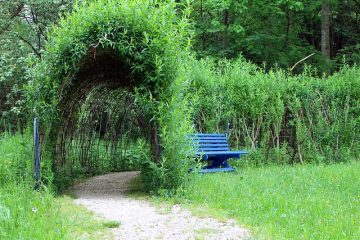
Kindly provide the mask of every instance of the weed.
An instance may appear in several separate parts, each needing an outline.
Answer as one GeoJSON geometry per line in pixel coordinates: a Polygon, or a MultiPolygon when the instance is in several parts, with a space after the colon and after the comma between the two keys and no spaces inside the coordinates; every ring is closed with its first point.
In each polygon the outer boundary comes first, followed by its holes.
{"type": "Polygon", "coordinates": [[[120,226],[120,222],[116,221],[107,221],[103,223],[103,226],[107,228],[118,228],[120,226]]]}

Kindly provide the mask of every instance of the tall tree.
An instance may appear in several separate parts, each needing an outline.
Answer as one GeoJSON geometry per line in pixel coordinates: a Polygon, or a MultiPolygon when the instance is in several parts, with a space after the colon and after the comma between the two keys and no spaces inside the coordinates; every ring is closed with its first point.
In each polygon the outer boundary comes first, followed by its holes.
{"type": "MultiPolygon", "coordinates": [[[[298,0],[245,0],[241,1],[233,0],[194,0],[192,16],[195,28],[194,48],[198,53],[199,57],[205,56],[234,58],[241,54],[256,63],[261,64],[265,62],[270,67],[275,65],[287,68],[311,53],[318,53],[313,57],[307,60],[307,64],[312,64],[322,71],[328,71],[331,66],[337,67],[338,63],[342,62],[343,54],[352,63],[360,63],[360,45],[358,40],[360,33],[360,0],[345,0],[341,1],[333,0],[298,0]]],[[[301,72],[301,67],[296,69],[301,72]]]]}
{"type": "Polygon", "coordinates": [[[29,79],[28,76],[29,64],[40,58],[46,37],[47,28],[56,22],[61,14],[69,10],[72,5],[73,0],[18,0],[12,1],[4,0],[0,0],[0,95],[0,133],[5,122],[9,125],[14,126],[18,125],[17,123],[23,124],[26,112],[22,98],[23,91],[23,87],[29,79]]]}
{"type": "Polygon", "coordinates": [[[331,57],[331,39],[330,35],[331,21],[331,10],[329,2],[323,2],[321,6],[321,51],[324,57],[329,60],[331,57]]]}

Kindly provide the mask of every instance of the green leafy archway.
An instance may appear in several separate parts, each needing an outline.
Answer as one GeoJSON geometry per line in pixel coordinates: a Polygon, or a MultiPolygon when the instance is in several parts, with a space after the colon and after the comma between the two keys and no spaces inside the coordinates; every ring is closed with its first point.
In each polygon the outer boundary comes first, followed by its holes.
{"type": "MultiPolygon", "coordinates": [[[[179,5],[173,1],[131,0],[120,1],[116,0],[97,0],[75,5],[73,12],[65,16],[51,32],[42,61],[34,70],[34,79],[29,88],[29,96],[33,103],[35,113],[39,115],[43,121],[46,130],[44,134],[46,141],[45,145],[51,148],[55,177],[71,172],[71,161],[66,160],[66,139],[73,128],[74,123],[79,114],[76,110],[85,102],[86,98],[96,87],[103,86],[109,89],[123,89],[137,96],[139,100],[147,110],[149,126],[161,136],[163,152],[155,161],[150,161],[145,164],[144,175],[148,177],[147,182],[151,188],[163,187],[171,188],[179,184],[186,170],[182,163],[184,158],[182,136],[185,132],[192,131],[185,99],[182,94],[187,85],[183,66],[189,56],[188,7],[179,5]]],[[[153,144],[157,134],[152,134],[153,144]]]]}

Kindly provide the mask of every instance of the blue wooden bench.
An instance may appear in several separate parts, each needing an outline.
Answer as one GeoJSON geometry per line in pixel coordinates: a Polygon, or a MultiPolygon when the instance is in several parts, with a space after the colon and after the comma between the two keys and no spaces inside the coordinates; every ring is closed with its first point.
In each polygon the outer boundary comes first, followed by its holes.
{"type": "Polygon", "coordinates": [[[227,160],[231,158],[238,158],[249,153],[246,151],[231,151],[225,134],[209,134],[199,133],[195,134],[188,135],[191,141],[192,145],[196,150],[195,157],[200,157],[202,160],[207,161],[207,165],[201,171],[201,173],[222,172],[229,172],[235,170],[228,164],[227,160]]]}

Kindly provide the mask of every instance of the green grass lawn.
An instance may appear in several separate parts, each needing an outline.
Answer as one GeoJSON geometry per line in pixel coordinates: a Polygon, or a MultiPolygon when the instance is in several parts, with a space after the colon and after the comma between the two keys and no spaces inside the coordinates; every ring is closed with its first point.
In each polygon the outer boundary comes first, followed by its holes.
{"type": "Polygon", "coordinates": [[[33,153],[32,149],[31,136],[17,134],[15,135],[0,135],[0,239],[8,240],[17,239],[29,240],[54,239],[111,239],[111,235],[107,228],[112,227],[114,224],[95,218],[91,212],[80,206],[74,204],[71,198],[67,197],[55,197],[51,191],[46,188],[39,192],[34,190],[34,182],[32,178],[32,163],[33,153]]]}
{"type": "Polygon", "coordinates": [[[0,239],[79,239],[111,239],[111,235],[109,231],[107,222],[100,219],[94,218],[93,213],[80,206],[74,204],[71,198],[67,197],[55,197],[50,193],[42,192],[40,193],[35,191],[24,184],[9,184],[0,187],[0,239]]]}
{"type": "Polygon", "coordinates": [[[325,166],[314,165],[298,166],[280,166],[256,168],[246,168],[234,174],[211,174],[194,176],[192,180],[175,200],[188,204],[211,215],[234,218],[241,224],[251,229],[255,238],[262,239],[360,239],[360,162],[352,162],[354,163],[325,166]]]}

